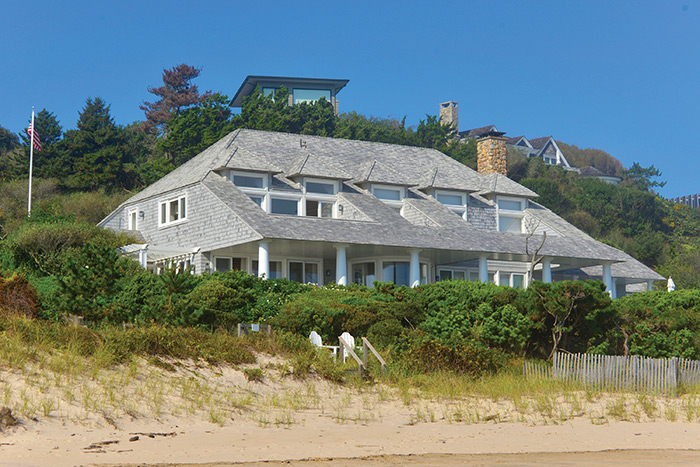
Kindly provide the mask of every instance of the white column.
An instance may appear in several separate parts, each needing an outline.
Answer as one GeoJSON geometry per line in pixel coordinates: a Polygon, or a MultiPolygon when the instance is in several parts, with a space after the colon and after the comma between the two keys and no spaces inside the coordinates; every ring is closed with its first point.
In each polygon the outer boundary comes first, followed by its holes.
{"type": "MultiPolygon", "coordinates": [[[[501,285],[501,273],[500,271],[496,271],[494,274],[494,284],[497,285],[501,285]]],[[[509,285],[511,284],[507,284],[505,285],[509,285]]]]}
{"type": "Polygon", "coordinates": [[[147,245],[143,245],[139,251],[138,256],[140,265],[145,269],[147,269],[147,261],[148,245],[146,244],[147,245]]]}
{"type": "Polygon", "coordinates": [[[267,242],[259,242],[258,263],[258,277],[263,277],[264,274],[264,279],[269,279],[269,246],[267,242]]]}
{"type": "Polygon", "coordinates": [[[611,298],[614,298],[612,299],[618,298],[617,295],[617,279],[613,278],[612,281],[611,298]]]}
{"type": "Polygon", "coordinates": [[[653,291],[653,281],[649,280],[651,281],[647,281],[647,291],[653,291]]]}
{"type": "Polygon", "coordinates": [[[410,265],[409,269],[410,273],[409,282],[411,287],[415,287],[420,285],[420,265],[419,256],[420,250],[414,249],[409,250],[410,256],[410,265]]]}
{"type": "Polygon", "coordinates": [[[551,259],[549,258],[544,258],[542,264],[542,281],[546,283],[552,283],[551,263],[551,259]]]}
{"type": "Polygon", "coordinates": [[[336,245],[336,283],[339,285],[348,285],[347,274],[347,245],[336,245]]]}
{"type": "Polygon", "coordinates": [[[611,268],[612,263],[608,262],[604,262],[602,265],[602,277],[603,281],[606,286],[607,290],[611,297],[613,297],[613,284],[611,268]]]}
{"type": "Polygon", "coordinates": [[[483,283],[489,282],[488,281],[488,271],[487,256],[483,255],[479,257],[479,281],[483,283]]]}

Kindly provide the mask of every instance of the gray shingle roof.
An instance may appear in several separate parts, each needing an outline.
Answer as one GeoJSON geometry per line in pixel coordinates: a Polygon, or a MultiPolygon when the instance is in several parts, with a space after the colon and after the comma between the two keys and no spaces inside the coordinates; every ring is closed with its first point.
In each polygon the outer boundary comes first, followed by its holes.
{"type": "Polygon", "coordinates": [[[466,130],[459,132],[460,137],[465,138],[477,138],[487,134],[488,132],[498,131],[495,125],[488,125],[483,127],[472,129],[466,130]]]}
{"type": "Polygon", "coordinates": [[[287,171],[289,177],[300,176],[306,176],[346,180],[353,178],[347,172],[334,166],[328,161],[323,160],[308,152],[297,157],[287,171]]]}
{"type": "MultiPolygon", "coordinates": [[[[492,258],[525,261],[525,235],[477,229],[434,200],[410,188],[405,204],[414,210],[413,222],[403,217],[395,210],[346,181],[338,198],[338,204],[346,203],[361,213],[352,220],[267,214],[229,180],[212,170],[221,167],[247,168],[257,167],[284,168],[304,174],[307,167],[318,176],[324,171],[328,175],[339,167],[355,180],[367,180],[379,183],[398,183],[410,186],[426,186],[426,178],[435,187],[453,188],[485,194],[504,194],[529,198],[536,197],[535,193],[499,174],[481,175],[437,151],[431,149],[309,136],[304,136],[307,148],[300,148],[298,135],[250,130],[236,130],[160,180],[125,202],[123,206],[197,183],[208,190],[250,229],[252,237],[427,249],[444,252],[459,252],[490,253],[492,258]]],[[[527,213],[540,219],[563,235],[548,236],[541,252],[564,266],[583,267],[603,260],[630,262],[630,257],[621,251],[596,241],[537,203],[531,202],[527,213]]],[[[631,262],[630,268],[643,279],[659,276],[644,266],[631,262]]],[[[274,176],[273,187],[285,185],[289,190],[298,190],[293,186],[286,185],[289,172],[274,176]]],[[[474,192],[473,198],[482,199],[474,192]]]]}
{"type": "Polygon", "coordinates": [[[500,194],[518,196],[522,197],[533,198],[538,196],[536,193],[521,185],[498,173],[493,173],[482,176],[482,187],[479,193],[484,195],[491,194],[500,194]]]}
{"type": "Polygon", "coordinates": [[[546,137],[542,137],[533,139],[529,139],[530,144],[534,147],[533,148],[541,150],[549,141],[553,139],[550,135],[546,137]]]}

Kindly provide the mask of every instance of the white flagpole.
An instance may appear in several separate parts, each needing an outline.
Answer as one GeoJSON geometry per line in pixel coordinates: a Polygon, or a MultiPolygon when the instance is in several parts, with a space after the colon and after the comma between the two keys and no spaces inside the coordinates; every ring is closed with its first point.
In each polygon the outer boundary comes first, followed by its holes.
{"type": "Polygon", "coordinates": [[[35,116],[34,109],[32,106],[31,134],[29,134],[30,151],[29,172],[28,195],[28,217],[31,217],[31,202],[32,180],[33,155],[34,137],[34,132],[36,131],[34,127],[34,118],[35,116]]]}

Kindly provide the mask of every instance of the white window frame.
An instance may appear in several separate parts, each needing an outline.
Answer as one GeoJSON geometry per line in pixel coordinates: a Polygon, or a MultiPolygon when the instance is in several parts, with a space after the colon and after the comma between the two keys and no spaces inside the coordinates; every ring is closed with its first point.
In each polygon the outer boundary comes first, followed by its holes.
{"type": "Polygon", "coordinates": [[[339,190],[338,181],[325,179],[313,178],[304,178],[303,183],[303,188],[304,194],[302,204],[303,209],[300,213],[300,215],[311,217],[321,217],[322,209],[321,203],[327,203],[332,204],[332,209],[331,218],[338,218],[337,207],[337,194],[339,190]],[[333,194],[309,193],[307,190],[307,182],[328,184],[333,186],[333,194]],[[308,216],[306,201],[316,201],[319,203],[318,208],[317,216],[308,216]]]}
{"type": "MultiPolygon", "coordinates": [[[[501,217],[511,218],[520,220],[520,233],[524,233],[524,213],[527,201],[521,198],[498,196],[496,198],[497,222],[497,230],[501,233],[501,217]],[[520,205],[520,210],[513,210],[501,208],[499,202],[500,200],[518,202],[520,205]]],[[[514,233],[513,231],[508,233],[514,233]]]]}
{"type": "Polygon", "coordinates": [[[158,206],[158,223],[159,227],[164,227],[182,223],[187,221],[187,214],[190,207],[187,201],[187,194],[185,193],[164,199],[159,201],[158,206]],[[174,220],[170,220],[171,214],[171,203],[177,200],[178,206],[178,219],[174,220]],[[163,214],[165,214],[165,221],[163,221],[163,214]],[[184,210],[183,207],[183,200],[184,202],[184,210]]]}
{"type": "Polygon", "coordinates": [[[433,194],[434,199],[444,206],[451,210],[464,219],[467,220],[468,202],[468,197],[465,192],[446,190],[435,190],[433,194]],[[463,202],[459,205],[454,205],[442,203],[438,198],[439,195],[460,196],[463,202]]]}
{"type": "Polygon", "coordinates": [[[456,280],[454,278],[456,272],[464,274],[464,278],[458,280],[463,280],[467,281],[478,282],[478,269],[471,268],[451,267],[439,266],[438,265],[436,275],[439,281],[441,271],[449,271],[451,274],[452,280],[456,280]],[[475,280],[471,280],[472,274],[475,280]]]}
{"type": "MultiPolygon", "coordinates": [[[[286,258],[285,262],[286,264],[284,272],[286,278],[290,280],[290,263],[302,263],[302,278],[305,278],[306,272],[306,264],[313,264],[317,266],[318,276],[318,281],[317,285],[324,285],[324,278],[323,263],[322,259],[312,258],[314,259],[302,258],[286,258]]],[[[305,282],[301,282],[302,284],[307,283],[305,282]]]]}
{"type": "Polygon", "coordinates": [[[230,170],[227,175],[228,179],[235,185],[234,178],[235,176],[258,177],[262,179],[263,188],[257,188],[241,186],[236,185],[237,188],[250,197],[257,197],[262,198],[260,208],[269,213],[269,174],[267,173],[242,171],[230,170]]]}
{"type": "Polygon", "coordinates": [[[276,213],[272,213],[272,199],[278,199],[293,200],[297,202],[297,212],[296,216],[300,216],[303,215],[304,205],[303,201],[303,197],[298,194],[293,194],[277,192],[269,192],[267,198],[266,206],[267,205],[266,213],[277,215],[290,216],[290,214],[276,213]]]}
{"type": "Polygon", "coordinates": [[[403,201],[406,197],[406,188],[402,186],[379,184],[372,184],[370,187],[370,191],[378,200],[391,207],[395,209],[399,209],[399,213],[403,215],[403,201]],[[377,189],[383,189],[397,191],[399,192],[399,200],[389,200],[380,198],[376,196],[375,191],[377,189]]]}
{"type": "Polygon", "coordinates": [[[138,229],[138,207],[130,208],[127,212],[127,222],[128,230],[133,231],[139,230],[138,229]],[[132,219],[132,215],[133,217],[133,222],[132,219]]]}

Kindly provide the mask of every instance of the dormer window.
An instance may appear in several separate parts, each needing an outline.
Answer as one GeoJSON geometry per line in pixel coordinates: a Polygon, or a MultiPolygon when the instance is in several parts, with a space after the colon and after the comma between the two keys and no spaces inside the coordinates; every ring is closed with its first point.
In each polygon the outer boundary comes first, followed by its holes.
{"type": "Polygon", "coordinates": [[[304,203],[305,211],[305,215],[311,217],[320,217],[331,218],[336,217],[335,213],[336,197],[338,189],[338,182],[324,179],[315,179],[305,178],[303,183],[305,194],[304,203]]]}
{"type": "Polygon", "coordinates": [[[450,191],[439,190],[435,192],[435,197],[437,201],[444,205],[449,209],[466,220],[467,204],[467,197],[465,193],[450,191]]]}
{"type": "Polygon", "coordinates": [[[232,182],[263,210],[267,210],[267,197],[269,182],[269,178],[268,174],[264,173],[237,171],[229,171],[228,176],[229,180],[232,182]]]}
{"type": "Polygon", "coordinates": [[[497,197],[498,223],[498,229],[501,232],[516,233],[523,233],[523,219],[526,200],[517,198],[511,198],[497,197]]]}
{"type": "Polygon", "coordinates": [[[405,188],[389,185],[372,185],[371,190],[372,194],[393,209],[400,213],[403,206],[403,200],[405,197],[405,188]]]}
{"type": "Polygon", "coordinates": [[[237,187],[242,188],[264,189],[268,187],[267,178],[267,174],[263,174],[242,172],[230,172],[230,179],[237,187]]]}

